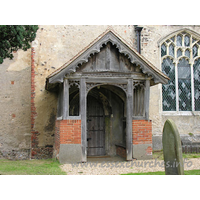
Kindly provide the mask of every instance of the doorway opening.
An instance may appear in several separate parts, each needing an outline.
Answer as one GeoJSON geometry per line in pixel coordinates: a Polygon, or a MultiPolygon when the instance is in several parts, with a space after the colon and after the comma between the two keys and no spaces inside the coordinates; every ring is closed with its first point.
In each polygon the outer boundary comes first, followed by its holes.
{"type": "MultiPolygon", "coordinates": [[[[87,156],[115,156],[119,154],[119,147],[126,152],[126,108],[125,110],[126,104],[126,95],[124,91],[120,88],[116,86],[112,85],[100,85],[95,87],[88,92],[87,99],[87,156]]],[[[118,155],[126,158],[126,153],[122,155],[118,155]]]]}

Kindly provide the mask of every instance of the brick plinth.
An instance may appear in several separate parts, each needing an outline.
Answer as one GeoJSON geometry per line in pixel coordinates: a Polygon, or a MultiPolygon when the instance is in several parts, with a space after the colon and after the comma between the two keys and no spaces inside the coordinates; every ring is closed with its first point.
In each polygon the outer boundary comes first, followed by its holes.
{"type": "Polygon", "coordinates": [[[146,155],[152,155],[152,148],[153,147],[149,146],[148,147],[146,150],[146,155]]]}
{"type": "Polygon", "coordinates": [[[59,120],[61,121],[56,121],[56,125],[55,142],[55,148],[59,153],[59,148],[60,144],[81,144],[81,120],[59,120]]]}
{"type": "Polygon", "coordinates": [[[116,153],[117,155],[122,157],[125,158],[126,158],[126,148],[121,146],[116,145],[116,153]]]}
{"type": "Polygon", "coordinates": [[[133,138],[133,144],[152,144],[152,123],[151,121],[143,120],[133,120],[132,122],[133,138]]]}
{"type": "Polygon", "coordinates": [[[151,157],[152,155],[152,123],[151,121],[143,120],[133,120],[132,123],[132,127],[133,139],[132,144],[133,142],[133,156],[134,156],[138,159],[147,159],[151,157]]]}

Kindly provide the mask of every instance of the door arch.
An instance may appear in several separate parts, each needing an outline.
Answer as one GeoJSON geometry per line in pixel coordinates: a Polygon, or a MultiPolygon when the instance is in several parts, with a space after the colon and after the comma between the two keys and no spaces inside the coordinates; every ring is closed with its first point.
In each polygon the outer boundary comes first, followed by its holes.
{"type": "Polygon", "coordinates": [[[120,88],[116,86],[112,85],[104,84],[106,85],[97,86],[93,88],[88,92],[87,97],[87,156],[93,156],[108,155],[112,156],[116,155],[116,144],[123,144],[123,146],[126,146],[126,120],[125,116],[126,112],[126,93],[120,88]]]}

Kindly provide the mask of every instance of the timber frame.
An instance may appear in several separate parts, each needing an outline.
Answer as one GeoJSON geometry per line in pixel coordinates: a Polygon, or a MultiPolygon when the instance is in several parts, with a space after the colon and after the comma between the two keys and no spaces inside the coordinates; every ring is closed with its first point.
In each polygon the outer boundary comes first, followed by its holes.
{"type": "Polygon", "coordinates": [[[87,95],[90,90],[95,87],[109,85],[115,86],[123,90],[126,95],[126,160],[132,160],[133,156],[132,143],[132,119],[138,119],[149,120],[149,106],[150,86],[160,83],[165,84],[167,83],[169,78],[160,71],[136,51],[116,33],[112,30],[107,30],[72,59],[54,72],[46,78],[46,90],[53,91],[59,91],[58,102],[58,113],[57,120],[76,119],[81,119],[81,134],[82,162],[87,162],[87,95]],[[70,116],[69,111],[69,97],[70,93],[69,90],[72,85],[78,86],[80,109],[79,116],[70,116]],[[99,54],[104,50],[104,57],[99,57],[98,59],[102,58],[103,66],[96,63],[97,57],[95,56],[99,54]],[[142,112],[139,114],[135,111],[139,104],[142,98],[144,103],[142,112]],[[113,52],[119,51],[117,60],[113,52]],[[127,59],[129,63],[127,68],[127,59]]]}

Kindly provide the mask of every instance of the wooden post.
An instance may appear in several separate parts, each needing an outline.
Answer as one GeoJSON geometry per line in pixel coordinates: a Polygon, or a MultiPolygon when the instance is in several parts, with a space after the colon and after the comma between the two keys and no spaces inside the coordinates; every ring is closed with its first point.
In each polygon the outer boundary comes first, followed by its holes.
{"type": "Polygon", "coordinates": [[[82,151],[82,162],[87,162],[87,124],[86,122],[87,118],[86,114],[87,110],[87,96],[86,87],[86,83],[85,79],[81,79],[80,88],[80,103],[81,119],[81,135],[82,151]]]}
{"type": "Polygon", "coordinates": [[[131,79],[128,80],[127,89],[127,110],[126,125],[127,123],[126,132],[126,160],[132,160],[132,124],[133,108],[133,80],[131,79]]]}
{"type": "Polygon", "coordinates": [[[69,84],[68,79],[64,79],[63,86],[63,118],[64,120],[68,118],[67,117],[69,116],[69,84]]]}
{"type": "Polygon", "coordinates": [[[149,108],[150,94],[150,80],[146,80],[145,87],[144,101],[145,111],[145,119],[148,120],[149,120],[149,108]]]}
{"type": "Polygon", "coordinates": [[[60,85],[59,87],[59,91],[57,105],[57,118],[61,118],[60,119],[62,118],[63,120],[63,85],[60,85]]]}

